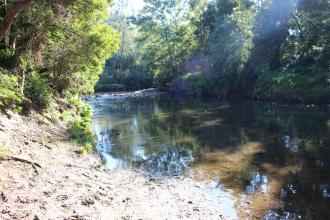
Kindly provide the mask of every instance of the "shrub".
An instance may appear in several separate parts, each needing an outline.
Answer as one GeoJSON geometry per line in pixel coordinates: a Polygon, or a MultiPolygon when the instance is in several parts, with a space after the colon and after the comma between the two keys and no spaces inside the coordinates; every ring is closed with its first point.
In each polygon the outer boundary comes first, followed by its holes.
{"type": "Polygon", "coordinates": [[[189,82],[191,86],[192,94],[198,96],[217,96],[219,92],[219,87],[218,80],[206,75],[200,75],[202,74],[198,75],[188,75],[186,78],[189,82]]]}
{"type": "Polygon", "coordinates": [[[95,91],[100,92],[117,91],[123,91],[127,90],[126,86],[121,84],[116,84],[114,83],[110,84],[102,83],[98,82],[95,86],[95,91]]]}
{"type": "Polygon", "coordinates": [[[94,150],[94,146],[96,138],[95,134],[92,131],[89,127],[91,122],[92,114],[92,109],[77,96],[76,95],[68,94],[68,99],[71,104],[77,109],[77,116],[70,120],[69,125],[71,136],[74,139],[81,145],[84,146],[80,149],[80,153],[93,152],[94,150]]]}
{"type": "Polygon", "coordinates": [[[16,56],[14,51],[9,49],[0,49],[0,66],[4,68],[10,69],[15,67],[16,65],[16,56]]]}
{"type": "Polygon", "coordinates": [[[81,144],[83,145],[89,143],[93,145],[95,142],[96,137],[95,136],[93,132],[92,132],[90,128],[86,127],[86,121],[84,120],[79,120],[75,118],[75,119],[72,120],[69,125],[71,136],[74,139],[79,143],[77,144],[81,144]]]}
{"type": "Polygon", "coordinates": [[[17,104],[21,103],[22,100],[19,90],[18,82],[17,84],[18,78],[15,76],[11,76],[4,74],[0,74],[0,107],[5,108],[6,108],[12,104],[17,104]]]}
{"type": "Polygon", "coordinates": [[[316,70],[318,68],[310,69],[303,67],[298,66],[294,68],[282,68],[277,71],[271,72],[265,72],[260,75],[258,79],[254,93],[257,98],[266,99],[273,99],[294,102],[321,102],[319,103],[325,102],[330,96],[330,90],[329,83],[326,82],[327,78],[326,73],[316,70]],[[314,71],[313,75],[310,73],[314,71]]]}
{"type": "Polygon", "coordinates": [[[51,102],[53,96],[51,88],[47,85],[40,75],[36,73],[32,73],[27,76],[25,84],[24,93],[27,98],[31,100],[33,104],[36,109],[42,110],[47,108],[51,102]]]}
{"type": "Polygon", "coordinates": [[[95,147],[90,143],[85,144],[84,146],[80,147],[79,152],[79,154],[83,155],[84,154],[89,153],[93,153],[95,151],[95,147]]]}
{"type": "Polygon", "coordinates": [[[185,97],[191,95],[191,87],[190,82],[184,79],[177,79],[173,81],[170,84],[169,90],[172,95],[179,97],[185,97]]]}

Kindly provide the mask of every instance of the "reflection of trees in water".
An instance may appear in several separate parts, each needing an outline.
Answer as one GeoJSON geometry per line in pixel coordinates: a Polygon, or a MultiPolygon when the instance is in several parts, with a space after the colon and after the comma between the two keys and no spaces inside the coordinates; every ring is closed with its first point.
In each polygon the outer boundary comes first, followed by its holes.
{"type": "MultiPolygon", "coordinates": [[[[151,114],[150,109],[157,109],[157,104],[152,102],[146,102],[145,106],[140,103],[138,109],[127,115],[130,119],[122,123],[118,122],[113,119],[111,120],[112,128],[104,131],[99,132],[98,145],[111,145],[111,147],[105,146],[97,148],[101,149],[105,149],[113,158],[121,160],[120,165],[126,167],[135,167],[143,169],[150,174],[175,175],[183,174],[184,170],[193,159],[194,152],[196,148],[193,138],[187,137],[187,134],[176,127],[176,113],[164,113],[163,116],[161,112],[155,116],[151,114]],[[165,121],[157,122],[156,117],[164,117],[165,121]],[[118,132],[119,135],[113,135],[118,132]]],[[[122,104],[127,109],[133,109],[122,104]]]]}
{"type": "Polygon", "coordinates": [[[135,161],[135,166],[142,168],[146,173],[158,176],[163,176],[182,175],[187,167],[193,160],[193,154],[192,149],[186,146],[163,146],[161,150],[157,150],[157,153],[155,152],[147,156],[147,158],[143,160],[135,161]]]}
{"type": "MultiPolygon", "coordinates": [[[[329,110],[311,109],[290,107],[256,106],[233,105],[229,107],[215,107],[211,105],[205,110],[197,110],[193,108],[188,111],[184,109],[185,114],[178,114],[178,127],[183,130],[188,131],[195,137],[200,146],[207,148],[212,152],[228,152],[228,158],[232,157],[232,153],[241,152],[240,145],[250,142],[258,142],[264,147],[248,156],[248,166],[236,169],[230,169],[232,182],[228,185],[250,193],[258,193],[262,194],[271,186],[275,186],[272,192],[285,202],[284,209],[275,211],[279,213],[288,212],[290,217],[300,215],[307,219],[324,214],[329,214],[330,203],[330,183],[329,174],[330,169],[329,128],[327,124],[330,116],[329,110]],[[292,185],[298,188],[295,193],[291,193],[286,185],[292,185]],[[287,191],[289,196],[280,196],[287,191]]],[[[208,156],[205,160],[198,158],[202,167],[208,163],[216,163],[214,157],[212,162],[208,156]]],[[[225,164],[223,156],[217,163],[225,164]]],[[[223,168],[222,172],[228,172],[228,168],[223,168]]]]}
{"type": "Polygon", "coordinates": [[[152,116],[141,113],[140,115],[139,121],[146,121],[146,123],[142,123],[139,127],[140,132],[152,137],[155,137],[155,141],[146,144],[144,155],[146,159],[135,161],[136,166],[140,167],[147,173],[155,175],[182,175],[188,164],[192,162],[194,158],[194,152],[197,148],[193,138],[187,138],[188,133],[178,128],[177,117],[177,111],[171,102],[169,106],[171,110],[165,112],[161,111],[156,103],[155,106],[155,111],[152,116]]]}
{"type": "Polygon", "coordinates": [[[296,214],[308,219],[317,214],[329,213],[330,167],[330,129],[327,123],[330,119],[329,110],[289,107],[278,107],[263,105],[243,104],[220,104],[216,101],[199,102],[201,100],[193,100],[175,101],[164,98],[144,103],[140,103],[138,108],[125,106],[126,109],[135,109],[128,114],[130,118],[134,112],[138,125],[136,130],[132,129],[133,119],[115,128],[119,130],[121,134],[112,138],[113,147],[111,153],[114,157],[128,161],[135,167],[142,167],[149,173],[176,174],[181,174],[189,163],[194,160],[194,168],[210,169],[214,172],[220,172],[226,186],[238,189],[242,192],[248,192],[263,196],[273,194],[272,199],[276,198],[284,201],[284,208],[267,212],[270,217],[273,212],[281,215],[286,212],[291,216],[296,214]],[[258,143],[259,147],[248,152],[249,143],[258,143]]]}

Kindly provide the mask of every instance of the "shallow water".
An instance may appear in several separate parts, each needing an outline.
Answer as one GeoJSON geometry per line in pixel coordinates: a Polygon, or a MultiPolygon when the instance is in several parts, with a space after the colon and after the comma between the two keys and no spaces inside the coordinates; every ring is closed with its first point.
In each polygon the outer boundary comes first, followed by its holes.
{"type": "Polygon", "coordinates": [[[330,214],[330,111],[329,107],[322,107],[276,106],[268,104],[259,104],[248,102],[225,103],[215,99],[202,100],[198,99],[177,100],[167,96],[133,99],[116,99],[102,98],[91,101],[94,111],[93,128],[98,138],[97,149],[104,159],[108,168],[115,168],[136,169],[155,178],[160,178],[167,176],[185,175],[200,180],[218,180],[223,187],[232,190],[237,199],[236,207],[240,210],[240,216],[252,219],[256,218],[273,219],[327,219],[330,214]]]}

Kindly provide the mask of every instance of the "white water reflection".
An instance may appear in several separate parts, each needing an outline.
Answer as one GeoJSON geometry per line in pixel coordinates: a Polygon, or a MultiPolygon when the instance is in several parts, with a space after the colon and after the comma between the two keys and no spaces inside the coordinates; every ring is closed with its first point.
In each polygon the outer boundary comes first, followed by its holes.
{"type": "Polygon", "coordinates": [[[330,199],[330,188],[328,184],[320,184],[318,187],[319,190],[321,195],[325,198],[328,199],[330,199]]]}
{"type": "Polygon", "coordinates": [[[268,191],[268,177],[265,175],[260,174],[260,172],[257,172],[252,178],[252,179],[249,184],[246,188],[246,191],[249,193],[257,193],[255,192],[267,193],[268,191]]]}
{"type": "Polygon", "coordinates": [[[283,143],[285,148],[286,148],[292,152],[298,152],[299,150],[299,139],[296,137],[288,135],[285,135],[283,138],[283,143]]]}
{"type": "Polygon", "coordinates": [[[273,210],[268,210],[270,211],[267,211],[264,217],[264,220],[293,220],[302,219],[300,215],[296,214],[291,214],[293,213],[287,212],[279,213],[273,210]]]}

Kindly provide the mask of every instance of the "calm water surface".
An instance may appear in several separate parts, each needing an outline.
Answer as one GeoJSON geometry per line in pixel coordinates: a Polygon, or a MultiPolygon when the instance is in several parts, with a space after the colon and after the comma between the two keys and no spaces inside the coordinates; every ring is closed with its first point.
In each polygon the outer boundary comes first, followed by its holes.
{"type": "Polygon", "coordinates": [[[98,98],[92,101],[94,111],[93,128],[98,138],[97,150],[104,158],[109,169],[114,168],[136,169],[155,178],[170,176],[184,175],[200,180],[217,180],[226,188],[231,190],[238,199],[237,208],[241,210],[241,216],[248,216],[252,218],[277,219],[329,219],[330,213],[330,111],[329,107],[280,107],[268,104],[244,103],[227,103],[212,99],[205,100],[193,99],[179,100],[164,96],[159,97],[136,99],[120,99],[98,98]]]}

